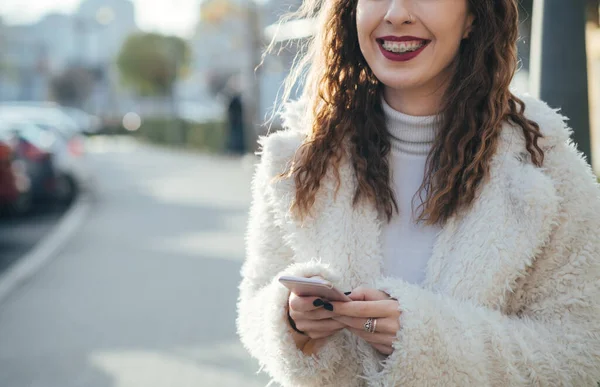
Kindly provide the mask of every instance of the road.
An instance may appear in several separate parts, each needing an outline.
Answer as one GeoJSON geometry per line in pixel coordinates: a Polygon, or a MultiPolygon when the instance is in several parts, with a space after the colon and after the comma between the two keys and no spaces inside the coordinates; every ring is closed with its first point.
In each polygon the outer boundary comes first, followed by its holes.
{"type": "Polygon", "coordinates": [[[64,207],[45,205],[35,209],[35,212],[26,216],[14,217],[4,217],[0,218],[0,274],[12,265],[21,257],[28,252],[43,238],[51,231],[65,211],[64,207]]]}
{"type": "Polygon", "coordinates": [[[245,352],[235,335],[235,306],[240,267],[243,259],[243,239],[250,197],[251,163],[158,149],[129,142],[109,140],[92,141],[90,160],[97,177],[93,208],[87,219],[57,258],[31,281],[11,295],[0,307],[0,386],[21,387],[192,387],[255,387],[267,385],[267,377],[255,375],[259,367],[245,352]]]}

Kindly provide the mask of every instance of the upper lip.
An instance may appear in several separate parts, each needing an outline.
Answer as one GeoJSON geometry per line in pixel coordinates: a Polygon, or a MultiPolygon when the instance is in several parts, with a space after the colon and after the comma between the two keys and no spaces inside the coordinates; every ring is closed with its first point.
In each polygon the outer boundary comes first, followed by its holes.
{"type": "Polygon", "coordinates": [[[420,38],[412,36],[400,36],[402,37],[394,36],[385,36],[381,37],[378,37],[377,40],[384,41],[395,41],[399,42],[412,41],[429,41],[426,39],[420,38]]]}

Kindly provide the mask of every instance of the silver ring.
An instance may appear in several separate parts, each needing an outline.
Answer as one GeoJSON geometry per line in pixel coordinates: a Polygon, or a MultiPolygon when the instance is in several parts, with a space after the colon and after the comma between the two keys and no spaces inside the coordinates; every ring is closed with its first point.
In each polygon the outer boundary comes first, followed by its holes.
{"type": "Polygon", "coordinates": [[[364,325],[364,330],[369,333],[375,333],[376,329],[377,321],[377,319],[372,318],[368,318],[364,325]]]}

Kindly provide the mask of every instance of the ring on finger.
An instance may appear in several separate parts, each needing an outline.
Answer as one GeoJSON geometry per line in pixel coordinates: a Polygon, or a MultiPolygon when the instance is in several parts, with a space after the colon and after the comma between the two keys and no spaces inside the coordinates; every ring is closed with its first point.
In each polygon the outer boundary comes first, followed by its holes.
{"type": "Polygon", "coordinates": [[[372,318],[368,318],[364,325],[364,330],[369,333],[374,333],[376,332],[377,320],[378,319],[372,318]]]}

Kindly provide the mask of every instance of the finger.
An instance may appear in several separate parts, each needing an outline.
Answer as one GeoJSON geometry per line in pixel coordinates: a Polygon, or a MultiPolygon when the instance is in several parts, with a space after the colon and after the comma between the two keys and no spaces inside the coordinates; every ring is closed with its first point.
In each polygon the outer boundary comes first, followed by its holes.
{"type": "MultiPolygon", "coordinates": [[[[400,327],[398,318],[392,317],[386,318],[377,318],[376,328],[376,332],[381,333],[396,334],[400,327]]],[[[336,321],[340,322],[349,327],[357,329],[364,329],[364,326],[367,321],[367,318],[362,318],[343,316],[335,316],[331,318],[336,321]]]]}
{"type": "Polygon", "coordinates": [[[389,355],[388,356],[392,354],[394,350],[393,347],[385,346],[387,345],[376,344],[372,344],[373,347],[379,352],[385,355],[389,355]]]}
{"type": "Polygon", "coordinates": [[[308,320],[303,320],[295,321],[297,329],[304,332],[324,332],[337,330],[345,328],[345,325],[341,323],[331,319],[327,320],[322,320],[318,321],[308,320]]]}
{"type": "Polygon", "coordinates": [[[349,297],[354,301],[374,301],[387,300],[391,297],[386,293],[375,289],[364,287],[360,287],[355,289],[350,293],[349,297]]]}
{"type": "Polygon", "coordinates": [[[398,309],[398,301],[394,300],[380,300],[378,301],[363,301],[341,302],[330,302],[333,306],[333,310],[336,314],[351,317],[376,318],[396,316],[400,316],[400,312],[398,309]]]}
{"type": "Polygon", "coordinates": [[[329,311],[322,308],[318,308],[317,310],[306,312],[298,312],[290,309],[290,315],[294,321],[299,320],[321,320],[330,319],[338,315],[333,312],[329,311]]]}
{"type": "Polygon", "coordinates": [[[323,307],[324,301],[317,297],[304,297],[298,296],[291,292],[289,299],[289,306],[290,310],[293,310],[297,312],[307,312],[315,310],[323,307]]]}
{"type": "Polygon", "coordinates": [[[360,329],[348,328],[353,334],[362,338],[366,341],[372,344],[378,344],[392,346],[393,342],[396,340],[396,336],[387,334],[377,333],[370,333],[360,329]]]}

